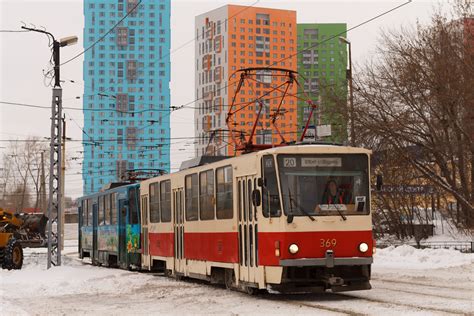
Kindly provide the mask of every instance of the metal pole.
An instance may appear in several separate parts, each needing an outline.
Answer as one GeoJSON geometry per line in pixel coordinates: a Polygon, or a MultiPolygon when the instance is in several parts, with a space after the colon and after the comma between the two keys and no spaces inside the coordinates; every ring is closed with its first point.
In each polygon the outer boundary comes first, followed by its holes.
{"type": "Polygon", "coordinates": [[[348,42],[349,50],[349,72],[348,70],[349,89],[350,97],[349,95],[350,107],[350,122],[351,126],[350,128],[351,142],[351,146],[355,146],[356,144],[355,134],[354,115],[353,93],[353,86],[352,65],[351,46],[351,42],[348,42]]]}
{"type": "Polygon", "coordinates": [[[46,183],[45,176],[44,157],[44,151],[42,151],[41,154],[41,200],[40,207],[43,213],[46,213],[47,209],[46,200],[46,183]]]}
{"type": "Polygon", "coordinates": [[[62,139],[62,126],[61,122],[62,114],[62,89],[60,85],[59,70],[60,62],[59,49],[61,44],[54,39],[53,46],[53,56],[55,64],[54,68],[55,72],[55,85],[52,91],[51,133],[50,152],[50,174],[49,183],[48,232],[48,257],[47,268],[49,269],[52,265],[61,266],[61,248],[57,245],[61,245],[62,227],[62,221],[61,200],[62,196],[61,187],[61,173],[62,169],[61,165],[62,157],[61,147],[62,139]],[[53,224],[56,223],[56,233],[53,232],[53,224]]]}
{"type": "Polygon", "coordinates": [[[78,41],[76,36],[65,38],[58,42],[51,33],[44,30],[22,26],[22,29],[42,33],[50,37],[53,41],[54,78],[55,82],[52,92],[51,127],[50,156],[49,200],[48,205],[48,259],[47,266],[48,270],[53,265],[61,265],[61,248],[57,245],[62,245],[63,227],[62,207],[61,203],[64,190],[62,172],[62,126],[61,122],[62,116],[62,89],[60,85],[60,47],[72,45],[78,41]],[[56,222],[56,234],[52,231],[56,222]]]}
{"type": "Polygon", "coordinates": [[[65,216],[64,212],[65,208],[65,194],[64,196],[65,188],[65,168],[66,146],[66,120],[64,114],[62,122],[63,123],[62,128],[62,143],[61,152],[62,150],[61,157],[61,179],[60,183],[61,199],[60,203],[61,215],[61,228],[60,249],[64,251],[64,228],[65,216]]]}

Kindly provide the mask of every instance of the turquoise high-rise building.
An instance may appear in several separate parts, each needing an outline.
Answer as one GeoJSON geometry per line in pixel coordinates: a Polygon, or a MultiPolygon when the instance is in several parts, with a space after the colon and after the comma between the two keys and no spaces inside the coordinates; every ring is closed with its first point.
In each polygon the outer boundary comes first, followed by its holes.
{"type": "Polygon", "coordinates": [[[120,181],[129,170],[152,170],[161,169],[169,172],[170,166],[170,12],[170,0],[84,0],[84,49],[88,48],[105,35],[106,36],[84,54],[83,74],[84,84],[83,106],[84,122],[83,141],[84,145],[83,178],[84,195],[96,192],[108,183],[120,181]],[[109,34],[104,35],[130,11],[132,12],[109,34]]]}

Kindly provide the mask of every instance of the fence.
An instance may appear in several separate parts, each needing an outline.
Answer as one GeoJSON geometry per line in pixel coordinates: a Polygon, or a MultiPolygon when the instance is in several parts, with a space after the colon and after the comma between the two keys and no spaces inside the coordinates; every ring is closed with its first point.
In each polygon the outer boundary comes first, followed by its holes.
{"type": "Polygon", "coordinates": [[[437,249],[455,249],[460,251],[464,253],[474,253],[474,241],[438,241],[436,242],[420,242],[420,246],[415,242],[376,242],[376,246],[380,248],[385,248],[391,246],[396,246],[407,245],[422,249],[426,248],[437,249]]]}

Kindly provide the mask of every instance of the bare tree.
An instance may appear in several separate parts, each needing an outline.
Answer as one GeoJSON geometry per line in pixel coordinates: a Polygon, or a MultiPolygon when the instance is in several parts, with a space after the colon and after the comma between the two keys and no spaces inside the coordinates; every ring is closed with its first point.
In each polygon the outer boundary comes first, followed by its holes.
{"type": "MultiPolygon", "coordinates": [[[[414,183],[431,185],[444,196],[445,200],[454,199],[458,208],[456,212],[449,213],[458,227],[470,228],[474,226],[474,71],[474,26],[473,3],[467,0],[459,0],[454,3],[453,12],[449,14],[435,13],[428,25],[417,24],[415,27],[383,32],[376,56],[354,74],[355,91],[354,96],[356,140],[357,145],[370,148],[377,152],[389,153],[389,158],[379,164],[379,171],[386,173],[385,182],[393,185],[414,183]]],[[[332,97],[336,106],[331,110],[347,116],[347,105],[333,93],[332,97]]],[[[391,202],[385,196],[380,207],[387,208],[391,202]]],[[[401,213],[406,205],[399,207],[401,213]]]]}
{"type": "Polygon", "coordinates": [[[357,89],[356,124],[361,144],[368,145],[375,149],[389,152],[405,162],[428,182],[455,198],[461,209],[457,222],[460,226],[469,227],[474,226],[474,194],[473,190],[474,172],[474,152],[472,110],[474,103],[474,49],[472,38],[474,29],[469,29],[465,18],[471,11],[472,6],[467,3],[458,3],[457,16],[453,21],[440,14],[435,14],[430,25],[426,26],[419,25],[412,31],[405,29],[383,33],[382,43],[379,49],[378,61],[367,65],[355,80],[357,89]],[[406,148],[417,147],[416,154],[406,148]]]}
{"type": "Polygon", "coordinates": [[[382,173],[386,178],[390,179],[390,185],[385,185],[381,192],[375,192],[371,195],[374,207],[377,211],[373,213],[373,217],[376,236],[378,238],[382,237],[386,234],[402,239],[414,237],[416,242],[419,243],[421,239],[428,237],[433,231],[434,212],[438,209],[436,189],[427,183],[423,175],[412,168],[408,162],[403,159],[399,159],[393,152],[387,152],[384,151],[376,153],[373,162],[373,170],[377,173],[382,173]]]}
{"type": "Polygon", "coordinates": [[[40,174],[41,170],[41,152],[47,150],[47,145],[36,138],[31,138],[24,142],[20,142],[14,141],[10,142],[7,153],[3,157],[3,169],[1,175],[1,183],[3,187],[3,198],[2,204],[7,207],[20,211],[31,206],[31,202],[33,202],[34,207],[38,207],[40,198],[41,188],[40,174]],[[34,191],[34,203],[32,200],[31,191],[34,191]]]}

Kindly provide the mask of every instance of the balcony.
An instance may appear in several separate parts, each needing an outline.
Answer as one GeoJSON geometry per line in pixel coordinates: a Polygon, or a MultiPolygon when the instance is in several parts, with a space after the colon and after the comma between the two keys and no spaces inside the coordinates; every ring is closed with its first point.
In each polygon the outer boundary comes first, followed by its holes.
{"type": "Polygon", "coordinates": [[[206,91],[208,92],[204,92],[203,97],[205,101],[212,101],[213,97],[213,91],[206,91]]]}

